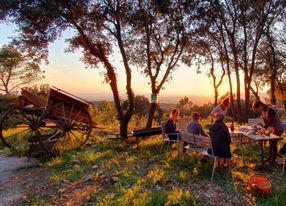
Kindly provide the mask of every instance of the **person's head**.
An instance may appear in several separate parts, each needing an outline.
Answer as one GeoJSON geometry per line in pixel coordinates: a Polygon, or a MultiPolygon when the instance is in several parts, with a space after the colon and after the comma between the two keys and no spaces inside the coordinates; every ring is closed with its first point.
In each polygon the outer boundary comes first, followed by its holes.
{"type": "Polygon", "coordinates": [[[192,118],[194,120],[199,120],[200,118],[200,114],[198,112],[194,112],[192,118]]]}
{"type": "Polygon", "coordinates": [[[265,104],[259,100],[255,100],[252,105],[253,110],[255,110],[257,112],[261,112],[262,111],[265,104]]]}
{"type": "Polygon", "coordinates": [[[224,115],[220,113],[218,113],[215,117],[215,122],[223,122],[224,118],[224,115]]]}
{"type": "Polygon", "coordinates": [[[224,108],[227,108],[229,105],[230,101],[229,97],[228,97],[224,99],[221,104],[224,108]]]}
{"type": "Polygon", "coordinates": [[[179,110],[176,108],[172,109],[172,110],[170,114],[170,118],[172,119],[176,119],[179,114],[179,110]]]}

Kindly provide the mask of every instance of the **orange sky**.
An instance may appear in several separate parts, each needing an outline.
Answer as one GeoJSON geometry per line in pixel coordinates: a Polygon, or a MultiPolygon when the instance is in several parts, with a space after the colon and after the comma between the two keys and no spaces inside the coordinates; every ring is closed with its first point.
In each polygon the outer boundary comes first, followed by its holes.
{"type": "MultiPolygon", "coordinates": [[[[65,53],[64,49],[68,47],[63,38],[50,45],[49,50],[49,64],[42,67],[45,71],[45,78],[42,82],[62,89],[72,93],[91,93],[104,92],[111,93],[109,85],[104,83],[101,74],[102,69],[86,69],[84,65],[80,60],[81,52],[79,51],[75,53],[65,53]]],[[[204,70],[201,74],[196,74],[196,68],[189,68],[184,65],[173,74],[173,78],[171,82],[165,84],[165,90],[162,90],[160,96],[169,95],[187,95],[213,96],[213,90],[211,80],[208,78],[204,70]]],[[[150,94],[151,90],[147,79],[140,75],[138,71],[133,71],[133,79],[132,83],[135,94],[150,94]]],[[[8,37],[13,35],[13,31],[15,30],[15,26],[9,26],[0,24],[0,30],[1,34],[0,45],[9,43],[8,37]]],[[[118,71],[119,83],[119,89],[123,96],[126,93],[125,88],[124,72],[122,67],[119,67],[118,71]]],[[[228,91],[228,84],[226,79],[219,91],[221,95],[228,91]]],[[[116,56],[112,58],[116,59],[116,56]]]]}

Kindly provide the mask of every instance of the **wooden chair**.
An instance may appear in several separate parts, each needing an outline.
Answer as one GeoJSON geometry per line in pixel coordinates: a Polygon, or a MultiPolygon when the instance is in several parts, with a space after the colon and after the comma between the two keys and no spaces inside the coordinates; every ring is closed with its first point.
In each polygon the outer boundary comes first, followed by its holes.
{"type": "Polygon", "coordinates": [[[178,133],[166,133],[166,122],[165,122],[161,124],[162,134],[163,139],[160,150],[160,155],[165,144],[167,144],[167,150],[168,148],[171,142],[172,144],[173,142],[177,144],[177,148],[179,148],[179,144],[180,134],[178,133]],[[169,135],[173,135],[176,136],[176,140],[175,138],[174,140],[169,138],[169,135]]]}
{"type": "Polygon", "coordinates": [[[213,148],[210,137],[199,135],[192,134],[185,131],[180,131],[180,136],[182,141],[189,143],[188,145],[183,148],[185,148],[187,152],[185,153],[190,154],[189,151],[191,152],[195,152],[204,155],[213,159],[213,166],[211,178],[211,182],[212,182],[214,177],[216,166],[217,168],[218,161],[218,157],[214,155],[213,150],[213,148]],[[212,151],[210,155],[208,152],[208,150],[212,151]]]}

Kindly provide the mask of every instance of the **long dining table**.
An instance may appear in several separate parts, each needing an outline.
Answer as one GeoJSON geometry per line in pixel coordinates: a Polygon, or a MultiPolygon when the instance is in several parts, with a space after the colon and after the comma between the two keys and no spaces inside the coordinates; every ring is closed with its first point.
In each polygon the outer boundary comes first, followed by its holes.
{"type": "Polygon", "coordinates": [[[237,136],[239,136],[241,143],[243,140],[243,138],[247,138],[250,140],[252,140],[259,143],[260,144],[261,156],[261,165],[257,165],[256,169],[263,169],[265,168],[264,163],[264,143],[277,140],[281,140],[282,138],[282,137],[272,134],[268,135],[256,133],[254,134],[246,130],[240,129],[235,129],[234,131],[230,131],[230,133],[232,137],[237,136]]]}

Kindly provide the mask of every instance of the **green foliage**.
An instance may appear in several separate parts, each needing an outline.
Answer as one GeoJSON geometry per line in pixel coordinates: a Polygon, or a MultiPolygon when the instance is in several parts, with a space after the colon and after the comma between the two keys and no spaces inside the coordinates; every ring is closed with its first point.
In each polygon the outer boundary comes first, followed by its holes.
{"type": "Polygon", "coordinates": [[[23,203],[23,206],[47,206],[50,205],[46,203],[34,194],[30,193],[27,196],[27,197],[23,203]]]}
{"type": "MultiPolygon", "coordinates": [[[[134,98],[134,114],[138,115],[140,117],[145,117],[147,115],[150,108],[150,106],[149,99],[142,95],[136,95],[134,98]]],[[[124,100],[121,105],[123,110],[127,110],[128,108],[128,100],[124,100]]]]}
{"type": "MultiPolygon", "coordinates": [[[[204,158],[195,152],[190,155],[184,155],[182,159],[175,145],[167,151],[165,148],[160,156],[159,151],[161,140],[161,136],[154,136],[150,138],[141,139],[138,149],[123,141],[116,141],[105,139],[95,144],[97,145],[80,150],[66,152],[45,162],[42,166],[48,168],[47,173],[48,179],[54,186],[58,185],[82,181],[88,179],[95,182],[97,189],[94,193],[90,193],[88,199],[84,200],[83,205],[146,205],[207,205],[211,201],[205,198],[204,190],[208,188],[214,188],[225,195],[236,196],[248,196],[244,183],[252,172],[256,162],[260,162],[260,149],[254,145],[247,145],[240,147],[240,145],[233,145],[231,149],[236,158],[231,170],[217,168],[215,175],[214,183],[210,183],[212,167],[212,161],[204,158]],[[192,189],[194,184],[203,189],[198,191],[192,189]]],[[[283,195],[286,192],[282,182],[277,185],[273,185],[275,189],[271,197],[257,198],[257,204],[266,205],[277,203],[281,205],[285,199],[283,195]]],[[[39,194],[30,197],[28,202],[37,202],[40,198],[39,194]]],[[[280,176],[281,168],[276,171],[280,176]]]]}
{"type": "Polygon", "coordinates": [[[167,198],[167,192],[165,191],[154,191],[156,192],[152,192],[152,194],[150,200],[143,205],[145,206],[161,206],[161,205],[163,206],[167,198]]]}
{"type": "Polygon", "coordinates": [[[205,104],[200,106],[195,104],[191,101],[190,101],[188,97],[185,96],[185,97],[178,101],[180,102],[175,106],[180,110],[180,116],[183,117],[191,117],[192,113],[194,112],[198,112],[202,118],[207,118],[211,112],[212,108],[213,110],[213,106],[211,103],[205,104]]]}
{"type": "Polygon", "coordinates": [[[6,45],[0,48],[0,79],[1,81],[0,86],[0,90],[6,94],[12,94],[18,88],[21,86],[33,83],[45,77],[43,75],[44,72],[40,70],[39,66],[39,62],[33,61],[31,54],[25,54],[20,51],[16,48],[10,45],[6,45]]]}
{"type": "Polygon", "coordinates": [[[257,205],[266,206],[270,205],[275,206],[279,206],[286,205],[286,195],[285,197],[286,191],[286,186],[284,185],[275,189],[270,197],[258,197],[256,203],[257,201],[257,205]]]}
{"type": "Polygon", "coordinates": [[[0,95],[0,113],[1,115],[10,108],[16,104],[16,96],[12,95],[0,95]]]}

